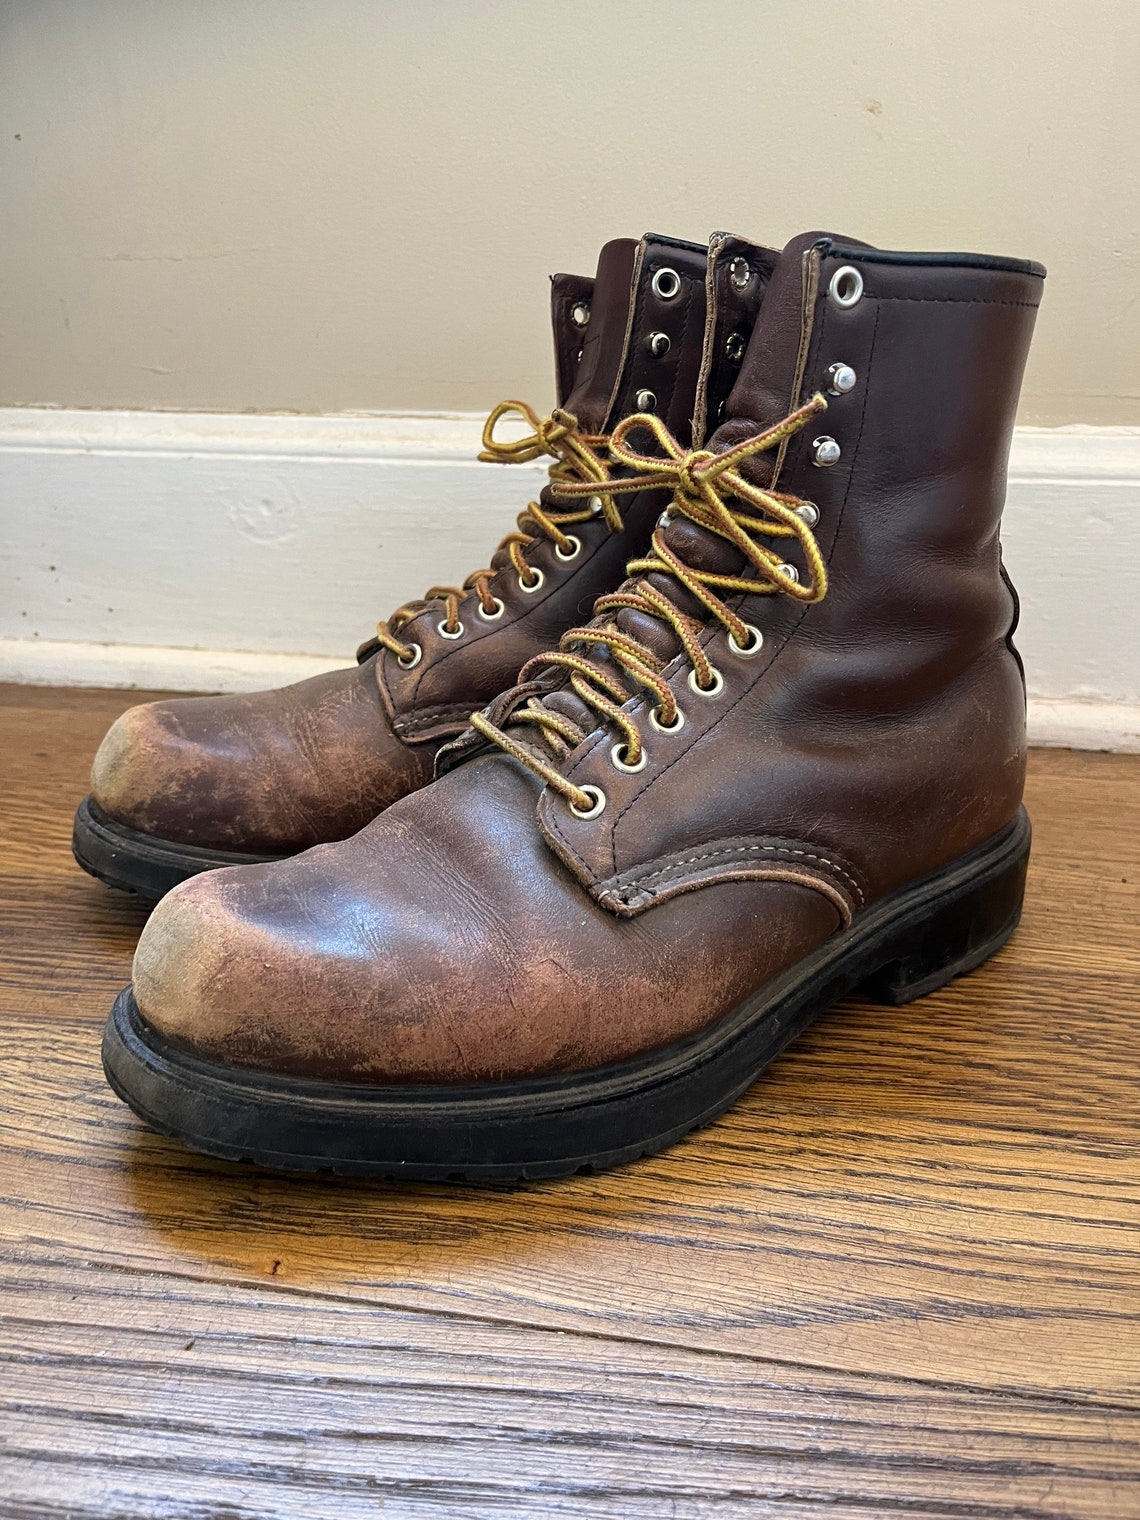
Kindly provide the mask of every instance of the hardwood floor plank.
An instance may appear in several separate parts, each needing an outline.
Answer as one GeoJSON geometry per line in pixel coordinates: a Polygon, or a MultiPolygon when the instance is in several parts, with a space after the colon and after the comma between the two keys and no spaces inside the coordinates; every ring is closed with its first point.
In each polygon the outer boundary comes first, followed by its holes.
{"type": "Polygon", "coordinates": [[[132,1276],[111,1268],[77,1278],[69,1268],[27,1262],[3,1280],[5,1381],[0,1410],[19,1461],[41,1464],[43,1479],[87,1463],[101,1496],[84,1514],[104,1514],[157,1475],[171,1504],[244,1493],[234,1513],[306,1513],[296,1502],[332,1498],[352,1516],[383,1497],[467,1513],[661,1514],[772,1513],[765,1504],[794,1505],[796,1513],[960,1515],[1116,1516],[1140,1475],[1140,1419],[1132,1412],[913,1385],[544,1331],[307,1301],[282,1293],[132,1276]],[[44,1300],[68,1303],[66,1318],[46,1322],[44,1300]]]}
{"type": "Polygon", "coordinates": [[[144,1130],[103,1084],[98,1058],[99,1028],[121,984],[146,910],[83,876],[69,858],[70,817],[105,725],[144,694],[52,691],[0,687],[0,1453],[0,1516],[115,1517],[438,1515],[955,1517],[1140,1517],[1140,760],[1123,756],[1034,753],[1028,794],[1036,835],[1024,923],[1009,948],[972,976],[903,1010],[852,999],[823,1018],[724,1119],[660,1158],[598,1177],[512,1188],[411,1187],[263,1174],[213,1163],[144,1130]]]}

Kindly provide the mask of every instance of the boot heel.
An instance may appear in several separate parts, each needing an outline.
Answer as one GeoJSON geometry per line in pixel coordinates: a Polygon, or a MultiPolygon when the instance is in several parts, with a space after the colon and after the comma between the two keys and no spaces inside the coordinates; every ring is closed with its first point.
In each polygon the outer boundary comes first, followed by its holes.
{"type": "Polygon", "coordinates": [[[992,857],[980,860],[969,878],[947,889],[932,902],[928,916],[901,933],[891,958],[862,983],[859,990],[875,1001],[895,1006],[906,1004],[943,986],[980,965],[1008,941],[1020,921],[1030,847],[1028,819],[1022,814],[1016,822],[1023,825],[1012,841],[1007,837],[992,857]]]}

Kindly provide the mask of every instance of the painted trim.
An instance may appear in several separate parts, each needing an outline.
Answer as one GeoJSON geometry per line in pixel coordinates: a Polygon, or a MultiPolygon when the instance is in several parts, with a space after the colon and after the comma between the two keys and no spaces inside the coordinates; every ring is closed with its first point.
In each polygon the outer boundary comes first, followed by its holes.
{"type": "MultiPolygon", "coordinates": [[[[192,692],[252,692],[295,682],[344,666],[348,660],[316,656],[49,641],[0,639],[0,681],[26,684],[192,692]]],[[[1028,729],[1030,745],[1140,753],[1140,704],[1029,698],[1028,729]]]]}
{"type": "MultiPolygon", "coordinates": [[[[506,468],[477,463],[482,416],[412,413],[325,417],[74,411],[0,408],[0,679],[68,684],[235,690],[283,683],[346,663],[378,619],[434,583],[456,583],[482,563],[545,479],[541,465],[506,468]]],[[[1140,428],[1016,429],[1010,464],[1003,551],[1023,604],[1018,640],[1028,671],[1033,742],[1137,750],[1140,743],[1140,428]]]]}

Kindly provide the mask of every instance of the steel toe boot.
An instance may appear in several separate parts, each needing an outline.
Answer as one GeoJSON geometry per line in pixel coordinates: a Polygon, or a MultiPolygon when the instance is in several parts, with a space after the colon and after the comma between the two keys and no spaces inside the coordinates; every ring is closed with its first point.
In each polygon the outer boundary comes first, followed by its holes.
{"type": "MultiPolygon", "coordinates": [[[[439,780],[391,808],[355,837],[280,864],[222,872],[181,886],[153,915],[106,1033],[103,1056],[113,1086],[146,1120],[212,1154],[284,1166],[431,1178],[544,1176],[609,1164],[659,1149],[723,1110],[815,1015],[853,989],[903,1003],[980,964],[1006,941],[1018,921],[1030,838],[1022,797],[1026,752],[1022,671],[1011,641],[1017,604],[1002,567],[998,538],[1008,447],[1044,271],[1033,263],[967,254],[888,253],[830,235],[807,234],[781,254],[722,425],[705,448],[690,449],[655,415],[627,418],[612,432],[609,455],[643,488],[672,486],[673,500],[627,580],[439,755],[439,780]]],[[[713,243],[711,332],[731,266],[713,243]]]]}
{"type": "MultiPolygon", "coordinates": [[[[551,455],[550,483],[520,517],[486,569],[469,576],[462,588],[438,587],[398,611],[359,652],[357,666],[266,693],[162,701],[130,710],[111,728],[94,761],[91,794],[77,813],[73,847],[80,865],[109,883],[154,898],[184,878],[208,868],[284,856],[356,832],[389,804],[430,780],[435,749],[464,729],[470,714],[514,681],[520,666],[587,613],[596,595],[620,582],[629,554],[643,551],[664,499],[653,493],[611,495],[607,434],[620,417],[647,407],[680,438],[690,441],[697,379],[704,353],[706,250],[652,235],[605,245],[594,281],[557,275],[552,295],[559,408],[544,421],[520,403],[506,402],[490,414],[482,457],[506,463],[551,455]],[[568,481],[589,485],[587,493],[568,500],[560,492],[568,481]],[[526,435],[504,443],[501,435],[513,423],[524,422],[526,435]]],[[[741,331],[749,331],[774,255],[760,251],[741,292],[741,331]]],[[[735,376],[730,364],[715,380],[721,401],[735,376]]]]}

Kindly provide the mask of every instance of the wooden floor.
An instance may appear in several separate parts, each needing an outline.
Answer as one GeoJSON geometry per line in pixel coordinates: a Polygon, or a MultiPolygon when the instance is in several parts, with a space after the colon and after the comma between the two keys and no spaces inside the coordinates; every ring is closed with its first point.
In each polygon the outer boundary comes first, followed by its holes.
{"type": "Polygon", "coordinates": [[[147,1132],[104,1087],[98,1060],[99,1028],[128,971],[144,911],[81,874],[69,857],[70,818],[98,737],[129,700],[124,694],[0,688],[0,1274],[0,1515],[7,1517],[310,1517],[405,1516],[823,1517],[1099,1517],[1138,1520],[1140,1506],[1140,758],[1037,752],[1028,796],[1036,833],[1025,921],[1012,946],[971,977],[902,1011],[849,1001],[824,1018],[727,1117],[662,1157],[601,1177],[509,1188],[416,1187],[284,1178],[209,1162],[147,1132]]]}

